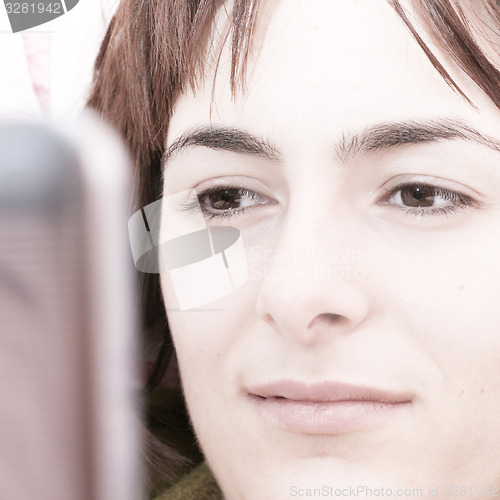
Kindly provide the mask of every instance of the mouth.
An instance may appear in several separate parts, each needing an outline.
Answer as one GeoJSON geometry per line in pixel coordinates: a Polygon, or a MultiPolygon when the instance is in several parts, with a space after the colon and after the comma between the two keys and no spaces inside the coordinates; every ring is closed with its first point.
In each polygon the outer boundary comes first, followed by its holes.
{"type": "Polygon", "coordinates": [[[375,424],[409,407],[412,402],[411,396],[406,394],[330,381],[308,384],[296,381],[281,381],[252,388],[248,393],[249,398],[262,417],[281,428],[290,432],[320,435],[341,435],[357,431],[375,424]]]}

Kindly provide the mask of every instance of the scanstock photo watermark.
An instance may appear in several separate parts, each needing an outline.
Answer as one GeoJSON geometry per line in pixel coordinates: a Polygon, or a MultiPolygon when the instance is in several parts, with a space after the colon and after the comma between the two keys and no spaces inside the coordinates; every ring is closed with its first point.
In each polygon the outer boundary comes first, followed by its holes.
{"type": "Polygon", "coordinates": [[[379,254],[373,249],[344,249],[340,250],[317,248],[311,245],[305,245],[299,250],[293,249],[263,250],[255,245],[248,249],[249,273],[250,278],[255,279],[265,278],[295,280],[295,279],[316,281],[317,280],[338,280],[359,281],[365,279],[367,274],[367,268],[372,263],[379,261],[379,254]]]}
{"type": "Polygon", "coordinates": [[[438,485],[422,487],[388,487],[382,486],[378,487],[363,485],[359,485],[336,487],[331,485],[315,486],[305,486],[291,485],[289,489],[289,496],[297,498],[318,498],[322,497],[339,498],[386,498],[390,497],[395,498],[407,498],[416,497],[428,499],[431,498],[477,498],[500,497],[500,491],[498,486],[465,485],[438,485]]]}
{"type": "Polygon", "coordinates": [[[64,15],[71,10],[78,4],[79,0],[8,0],[4,0],[3,2],[12,33],[18,33],[44,24],[64,15]]]}

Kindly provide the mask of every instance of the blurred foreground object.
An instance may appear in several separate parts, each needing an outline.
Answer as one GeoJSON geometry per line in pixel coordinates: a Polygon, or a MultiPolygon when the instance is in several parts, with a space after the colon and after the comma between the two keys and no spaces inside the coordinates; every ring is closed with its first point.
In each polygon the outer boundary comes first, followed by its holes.
{"type": "Polygon", "coordinates": [[[94,117],[86,116],[77,123],[51,126],[30,122],[0,123],[0,499],[13,500],[136,500],[141,497],[138,443],[138,404],[134,397],[136,362],[136,350],[133,279],[127,242],[127,223],[130,187],[128,158],[114,134],[94,117]]]}

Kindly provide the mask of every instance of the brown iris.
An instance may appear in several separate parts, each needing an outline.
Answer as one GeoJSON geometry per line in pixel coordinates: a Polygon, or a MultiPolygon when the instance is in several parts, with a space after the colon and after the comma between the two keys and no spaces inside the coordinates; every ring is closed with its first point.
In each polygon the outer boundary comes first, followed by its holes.
{"type": "Polygon", "coordinates": [[[241,194],[240,190],[234,189],[225,189],[208,195],[208,200],[211,207],[218,210],[231,210],[235,209],[239,207],[241,202],[241,194]]]}
{"type": "Polygon", "coordinates": [[[434,187],[422,185],[416,186],[409,186],[401,189],[401,199],[404,206],[409,207],[432,207],[435,203],[436,191],[434,187]]]}

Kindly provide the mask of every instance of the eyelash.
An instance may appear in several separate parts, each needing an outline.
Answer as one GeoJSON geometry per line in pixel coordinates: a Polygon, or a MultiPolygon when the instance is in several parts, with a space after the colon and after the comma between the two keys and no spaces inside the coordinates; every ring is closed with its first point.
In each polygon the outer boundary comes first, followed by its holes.
{"type": "Polygon", "coordinates": [[[450,215],[458,210],[471,207],[478,208],[478,202],[471,197],[455,191],[450,190],[425,182],[405,182],[386,190],[387,194],[379,201],[386,205],[394,205],[395,209],[404,210],[404,215],[412,217],[418,216],[420,217],[429,216],[450,215]],[[412,190],[416,191],[417,189],[428,190],[432,192],[431,196],[434,198],[439,197],[443,200],[451,204],[447,206],[433,207],[411,207],[398,206],[390,202],[390,199],[394,197],[399,193],[400,197],[402,192],[406,190],[412,190]]]}

